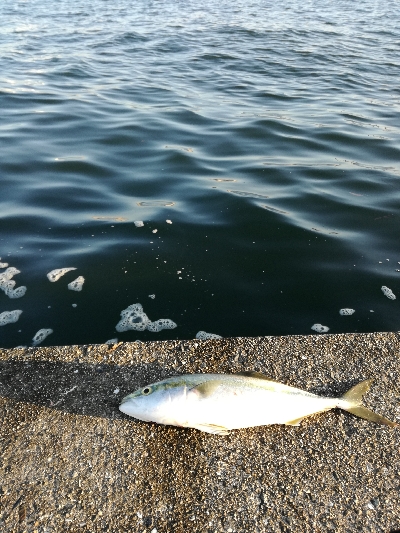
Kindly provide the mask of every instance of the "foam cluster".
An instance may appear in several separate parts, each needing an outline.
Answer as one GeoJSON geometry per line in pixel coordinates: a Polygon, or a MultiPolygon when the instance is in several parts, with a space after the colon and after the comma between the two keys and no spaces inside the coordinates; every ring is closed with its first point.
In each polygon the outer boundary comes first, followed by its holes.
{"type": "Polygon", "coordinates": [[[50,282],[55,282],[57,281],[68,272],[76,269],[75,267],[72,267],[68,268],[54,269],[46,275],[50,282]]]}
{"type": "Polygon", "coordinates": [[[83,287],[83,284],[85,280],[83,276],[79,276],[79,277],[75,279],[75,280],[68,284],[68,289],[70,290],[77,291],[81,291],[83,287]]]}
{"type": "Polygon", "coordinates": [[[345,316],[351,315],[355,313],[355,310],[350,308],[342,308],[344,309],[340,309],[339,312],[340,315],[345,316]]]}
{"type": "Polygon", "coordinates": [[[44,339],[48,336],[53,333],[53,330],[49,328],[48,329],[42,328],[44,329],[40,329],[35,335],[32,340],[33,342],[31,343],[35,346],[39,345],[44,339]]]}
{"type": "Polygon", "coordinates": [[[216,334],[210,333],[208,333],[204,331],[199,331],[196,335],[196,337],[195,338],[200,340],[217,339],[221,339],[222,337],[216,334]]]}
{"type": "Polygon", "coordinates": [[[0,314],[0,326],[3,326],[10,323],[14,323],[17,322],[22,312],[22,310],[15,310],[11,311],[6,311],[0,314]]]}
{"type": "Polygon", "coordinates": [[[328,332],[330,328],[321,324],[317,323],[310,328],[313,330],[319,333],[324,333],[328,332]]]}
{"type": "Polygon", "coordinates": [[[137,227],[142,227],[144,226],[144,222],[142,221],[134,221],[134,225],[137,227]]]}
{"type": "Polygon", "coordinates": [[[130,330],[143,331],[146,329],[153,332],[158,332],[164,329],[173,329],[177,327],[176,323],[169,319],[162,319],[152,322],[144,312],[141,304],[137,303],[129,306],[121,312],[121,319],[116,326],[116,331],[121,332],[130,330]]]}
{"type": "MultiPolygon", "coordinates": [[[[14,267],[8,267],[4,272],[0,274],[0,289],[4,291],[4,292],[9,298],[14,299],[19,298],[25,295],[27,289],[26,286],[21,286],[15,289],[16,282],[12,279],[14,275],[18,274],[21,272],[14,267]]],[[[7,265],[7,263],[2,263],[2,265],[7,265]]]]}
{"type": "Polygon", "coordinates": [[[391,289],[386,286],[382,286],[381,289],[384,295],[388,298],[392,300],[395,300],[396,298],[395,294],[393,293],[391,289]]]}

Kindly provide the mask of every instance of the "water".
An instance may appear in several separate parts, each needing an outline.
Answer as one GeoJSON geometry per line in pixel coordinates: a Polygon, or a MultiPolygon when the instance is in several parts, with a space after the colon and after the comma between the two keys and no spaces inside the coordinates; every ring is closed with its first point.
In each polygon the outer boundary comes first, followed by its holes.
{"type": "Polygon", "coordinates": [[[309,334],[314,323],[328,326],[331,333],[398,330],[400,322],[400,205],[400,73],[399,62],[400,16],[397,2],[368,0],[355,3],[323,1],[179,1],[123,0],[25,1],[3,0],[0,7],[0,258],[22,272],[11,279],[28,288],[24,297],[12,299],[0,291],[0,312],[23,310],[18,320],[0,327],[0,346],[30,345],[38,329],[53,329],[42,345],[99,343],[116,337],[120,340],[191,339],[200,330],[226,336],[309,334]],[[150,321],[168,318],[178,325],[172,330],[115,332],[122,310],[139,302],[150,321]],[[52,284],[45,275],[52,269],[76,267],[52,284]],[[81,293],[69,290],[67,285],[81,275],[85,280],[81,293]],[[393,301],[384,295],[380,287],[388,286],[398,298],[393,301]],[[355,309],[354,315],[339,315],[341,308],[355,309]]]}

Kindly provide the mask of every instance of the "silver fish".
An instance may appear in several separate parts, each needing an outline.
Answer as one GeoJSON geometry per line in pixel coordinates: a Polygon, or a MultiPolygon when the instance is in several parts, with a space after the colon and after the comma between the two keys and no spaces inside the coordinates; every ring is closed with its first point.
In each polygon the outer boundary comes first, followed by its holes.
{"type": "Polygon", "coordinates": [[[340,398],[322,397],[269,379],[263,374],[256,372],[243,372],[238,374],[196,374],[173,377],[146,386],[125,397],[119,408],[123,413],[143,421],[154,422],[161,424],[195,428],[204,432],[222,435],[228,434],[229,430],[263,425],[276,424],[298,425],[305,418],[313,414],[336,408],[341,408],[359,417],[378,423],[394,427],[399,425],[362,406],[362,397],[369,389],[373,380],[366,380],[353,387],[340,398]]]}

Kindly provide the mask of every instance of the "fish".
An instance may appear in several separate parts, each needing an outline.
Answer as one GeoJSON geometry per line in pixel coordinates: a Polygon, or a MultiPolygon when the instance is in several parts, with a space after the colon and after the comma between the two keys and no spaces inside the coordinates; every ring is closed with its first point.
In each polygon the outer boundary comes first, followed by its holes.
{"type": "Polygon", "coordinates": [[[232,430],[274,424],[282,424],[298,426],[302,420],[313,414],[324,412],[337,407],[357,416],[376,423],[394,427],[399,425],[370,410],[362,405],[362,398],[371,386],[373,379],[368,379],[356,385],[339,398],[323,397],[270,379],[262,373],[250,371],[233,374],[190,374],[172,377],[147,385],[124,397],[119,407],[120,411],[142,421],[188,428],[194,428],[204,432],[219,435],[227,435],[232,430]]]}

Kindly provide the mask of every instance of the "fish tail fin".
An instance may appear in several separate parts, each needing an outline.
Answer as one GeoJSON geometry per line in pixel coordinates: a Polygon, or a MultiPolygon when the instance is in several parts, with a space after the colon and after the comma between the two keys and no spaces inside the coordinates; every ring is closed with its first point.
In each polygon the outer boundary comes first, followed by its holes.
{"type": "Polygon", "coordinates": [[[397,427],[399,424],[395,423],[367,408],[362,405],[362,398],[367,393],[371,386],[373,380],[369,379],[357,384],[344,394],[340,399],[342,401],[339,406],[343,409],[361,418],[374,422],[378,424],[382,424],[393,427],[397,427]]]}

